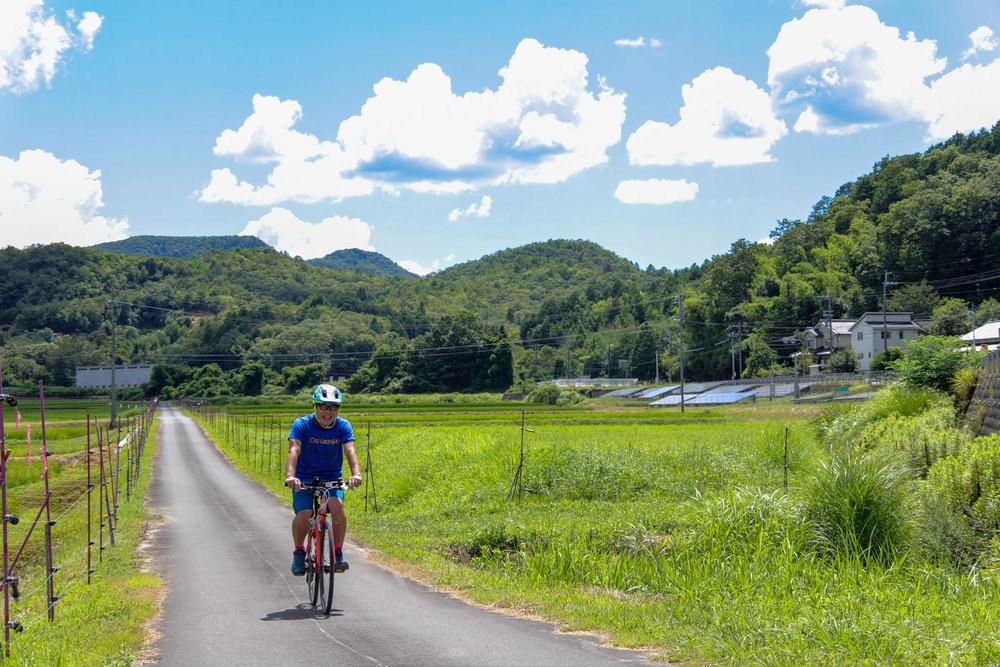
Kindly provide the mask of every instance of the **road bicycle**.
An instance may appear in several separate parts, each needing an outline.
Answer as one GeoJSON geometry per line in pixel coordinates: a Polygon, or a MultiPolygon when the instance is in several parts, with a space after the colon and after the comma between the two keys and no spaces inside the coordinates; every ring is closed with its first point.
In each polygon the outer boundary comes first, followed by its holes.
{"type": "Polygon", "coordinates": [[[313,504],[306,544],[306,572],[305,576],[309,592],[310,604],[314,607],[321,606],[325,614],[329,614],[332,606],[335,570],[335,550],[332,520],[329,514],[328,502],[332,492],[349,488],[347,483],[341,480],[322,481],[318,478],[307,484],[302,484],[301,488],[312,491],[313,504]]]}

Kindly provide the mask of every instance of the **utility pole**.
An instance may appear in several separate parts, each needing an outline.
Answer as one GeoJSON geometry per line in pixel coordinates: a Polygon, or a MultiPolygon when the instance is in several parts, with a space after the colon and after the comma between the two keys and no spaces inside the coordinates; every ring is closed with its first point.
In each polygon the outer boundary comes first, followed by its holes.
{"type": "Polygon", "coordinates": [[[896,285],[900,283],[896,282],[891,282],[889,280],[891,273],[886,270],[884,276],[882,299],[883,329],[882,333],[884,352],[887,352],[888,344],[887,330],[886,293],[887,287],[890,285],[896,285]]]}
{"type": "Polygon", "coordinates": [[[736,376],[735,363],[735,331],[731,325],[730,327],[729,335],[730,339],[731,367],[731,380],[735,380],[736,376]]]}
{"type": "Polygon", "coordinates": [[[681,413],[685,411],[684,380],[684,346],[685,348],[684,333],[685,316],[684,309],[684,294],[683,287],[680,296],[679,314],[680,332],[680,383],[681,413]]]}
{"type": "Polygon", "coordinates": [[[832,307],[832,299],[830,295],[826,295],[827,303],[827,308],[825,312],[830,340],[829,347],[831,354],[835,351],[836,345],[836,338],[833,332],[832,325],[832,316],[833,312],[832,307]]]}
{"type": "Polygon", "coordinates": [[[109,301],[109,305],[111,310],[111,375],[111,409],[110,426],[114,428],[117,424],[116,374],[117,357],[116,346],[116,314],[114,301],[109,301]]]}
{"type": "Polygon", "coordinates": [[[974,352],[976,349],[976,340],[975,336],[976,328],[976,306],[974,302],[971,306],[972,330],[972,348],[974,352]]]}
{"type": "Polygon", "coordinates": [[[738,365],[737,369],[738,373],[737,377],[742,377],[743,368],[742,353],[742,323],[740,320],[737,324],[737,343],[738,365]]]}

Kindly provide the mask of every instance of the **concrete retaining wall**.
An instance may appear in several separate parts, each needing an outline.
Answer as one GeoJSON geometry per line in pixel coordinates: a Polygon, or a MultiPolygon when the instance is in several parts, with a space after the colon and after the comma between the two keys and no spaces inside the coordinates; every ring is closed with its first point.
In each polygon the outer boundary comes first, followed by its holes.
{"type": "Polygon", "coordinates": [[[980,378],[973,397],[967,410],[965,419],[967,426],[980,435],[989,435],[995,433],[1000,433],[1000,351],[994,351],[989,353],[985,361],[985,373],[980,378]]]}

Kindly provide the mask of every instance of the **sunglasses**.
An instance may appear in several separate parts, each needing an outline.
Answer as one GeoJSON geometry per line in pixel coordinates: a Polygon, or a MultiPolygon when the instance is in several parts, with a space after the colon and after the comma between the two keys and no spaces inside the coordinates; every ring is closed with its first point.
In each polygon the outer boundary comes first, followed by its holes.
{"type": "Polygon", "coordinates": [[[318,409],[323,410],[335,411],[339,409],[339,406],[330,404],[323,404],[317,403],[313,406],[318,409]]]}

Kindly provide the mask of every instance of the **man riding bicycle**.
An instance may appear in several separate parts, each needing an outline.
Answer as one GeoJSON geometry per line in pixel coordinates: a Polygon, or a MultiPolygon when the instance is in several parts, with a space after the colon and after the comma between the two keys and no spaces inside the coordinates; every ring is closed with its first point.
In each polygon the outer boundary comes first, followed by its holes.
{"type": "MultiPolygon", "coordinates": [[[[346,454],[351,473],[348,484],[351,489],[361,485],[362,478],[354,445],[355,440],[351,423],[337,415],[343,400],[341,390],[329,384],[321,384],[314,388],[312,396],[314,413],[295,419],[288,435],[289,449],[287,460],[285,485],[292,489],[294,517],[291,525],[294,547],[291,571],[294,576],[305,575],[305,542],[312,513],[312,491],[302,488],[303,481],[309,482],[317,478],[325,481],[342,479],[343,458],[346,454]]],[[[338,488],[330,492],[328,507],[332,517],[335,552],[335,572],[344,572],[350,567],[343,557],[342,548],[346,534],[347,521],[343,506],[344,492],[338,488]]]]}

